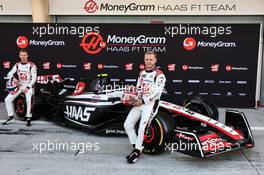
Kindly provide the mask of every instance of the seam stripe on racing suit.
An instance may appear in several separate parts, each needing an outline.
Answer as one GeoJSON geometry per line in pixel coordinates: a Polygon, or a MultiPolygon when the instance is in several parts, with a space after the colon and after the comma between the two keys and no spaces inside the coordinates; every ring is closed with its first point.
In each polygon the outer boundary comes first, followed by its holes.
{"type": "Polygon", "coordinates": [[[143,105],[139,106],[134,106],[129,113],[126,120],[124,124],[124,127],[126,131],[129,138],[131,144],[135,144],[135,148],[139,150],[143,150],[143,145],[145,129],[157,113],[158,111],[159,104],[159,100],[165,86],[166,79],[165,76],[162,71],[156,68],[151,69],[153,70],[144,70],[140,72],[139,77],[137,83],[137,90],[138,88],[141,95],[140,96],[143,101],[143,105]],[[140,120],[138,131],[138,135],[136,134],[135,127],[136,123],[140,120]]]}
{"type": "Polygon", "coordinates": [[[5,104],[8,116],[12,116],[14,115],[13,102],[17,96],[18,96],[22,93],[24,89],[28,87],[29,89],[27,93],[25,93],[26,98],[27,108],[26,117],[31,117],[32,115],[32,108],[34,89],[34,85],[36,81],[37,77],[37,69],[35,64],[30,62],[22,64],[21,62],[17,63],[16,63],[11,70],[7,75],[8,78],[10,79],[14,78],[14,74],[17,73],[18,77],[19,85],[19,90],[14,94],[9,93],[5,99],[5,104]]]}

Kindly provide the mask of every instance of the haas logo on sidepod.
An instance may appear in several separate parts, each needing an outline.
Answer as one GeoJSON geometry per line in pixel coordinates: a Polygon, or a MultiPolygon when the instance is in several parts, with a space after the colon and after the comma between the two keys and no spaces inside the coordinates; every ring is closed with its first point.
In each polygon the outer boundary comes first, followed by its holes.
{"type": "Polygon", "coordinates": [[[77,121],[88,122],[91,114],[90,112],[96,111],[94,110],[97,108],[91,107],[86,107],[76,106],[66,105],[66,107],[64,112],[66,115],[64,116],[70,119],[76,120],[77,121]]]}

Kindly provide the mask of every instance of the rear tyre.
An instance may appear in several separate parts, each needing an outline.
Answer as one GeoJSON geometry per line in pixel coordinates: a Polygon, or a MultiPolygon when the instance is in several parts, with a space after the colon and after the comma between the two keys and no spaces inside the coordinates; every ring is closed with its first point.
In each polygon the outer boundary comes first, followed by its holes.
{"type": "MultiPolygon", "coordinates": [[[[20,120],[26,120],[27,107],[26,98],[24,93],[21,93],[14,101],[14,107],[16,115],[20,120]]],[[[35,98],[33,104],[32,111],[32,115],[31,120],[35,120],[39,118],[44,111],[43,108],[43,100],[41,99],[35,98]]]]}
{"type": "Polygon", "coordinates": [[[26,98],[24,93],[21,93],[14,101],[14,106],[15,112],[18,118],[22,120],[26,120],[25,119],[27,108],[26,98]]]}

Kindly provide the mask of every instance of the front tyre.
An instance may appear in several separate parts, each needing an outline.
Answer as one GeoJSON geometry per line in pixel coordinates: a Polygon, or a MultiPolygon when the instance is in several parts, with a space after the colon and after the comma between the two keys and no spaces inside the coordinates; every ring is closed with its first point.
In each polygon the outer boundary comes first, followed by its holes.
{"type": "Polygon", "coordinates": [[[198,98],[194,98],[196,99],[191,99],[191,100],[186,102],[185,108],[198,113],[206,116],[213,119],[218,121],[219,119],[219,113],[217,107],[211,103],[205,100],[198,98]]]}
{"type": "Polygon", "coordinates": [[[146,128],[144,138],[144,147],[143,152],[147,154],[157,154],[162,153],[165,149],[165,143],[166,143],[170,140],[172,132],[175,127],[175,123],[174,121],[167,113],[163,112],[158,112],[154,119],[152,121],[149,127],[146,128]]]}

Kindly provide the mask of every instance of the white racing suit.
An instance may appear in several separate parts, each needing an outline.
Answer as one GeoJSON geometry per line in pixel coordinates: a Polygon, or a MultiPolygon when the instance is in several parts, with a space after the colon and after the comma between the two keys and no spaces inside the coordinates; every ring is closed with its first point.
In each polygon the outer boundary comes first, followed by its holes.
{"type": "Polygon", "coordinates": [[[36,81],[37,77],[37,69],[35,64],[30,62],[26,63],[23,63],[19,62],[15,64],[11,70],[7,75],[8,79],[10,79],[14,78],[14,74],[17,73],[19,84],[19,89],[15,94],[9,93],[5,99],[5,102],[7,113],[9,117],[14,115],[13,102],[18,95],[22,93],[25,88],[29,88],[29,89],[26,94],[25,92],[27,106],[27,110],[26,117],[30,117],[29,118],[33,115],[31,113],[32,103],[32,99],[34,91],[34,85],[36,81]]]}
{"type": "Polygon", "coordinates": [[[164,89],[166,80],[165,76],[162,71],[157,68],[154,68],[150,70],[144,70],[140,72],[137,83],[137,88],[141,94],[141,98],[143,102],[143,105],[139,106],[134,106],[129,113],[126,120],[124,124],[124,127],[126,131],[129,138],[131,144],[136,146],[134,147],[139,150],[143,150],[144,146],[143,145],[145,129],[146,127],[151,121],[158,111],[159,104],[159,100],[164,89]],[[135,125],[139,120],[140,118],[140,121],[138,131],[138,136],[136,133],[135,129],[135,125]]]}

